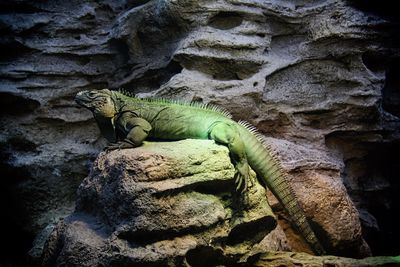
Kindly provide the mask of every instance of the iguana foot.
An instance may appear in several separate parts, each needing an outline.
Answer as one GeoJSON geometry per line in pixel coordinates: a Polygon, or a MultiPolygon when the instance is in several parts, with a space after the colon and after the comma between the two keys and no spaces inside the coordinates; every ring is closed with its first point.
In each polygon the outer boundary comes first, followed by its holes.
{"type": "Polygon", "coordinates": [[[130,148],[134,147],[132,145],[128,143],[123,141],[119,141],[119,142],[108,145],[104,150],[104,151],[109,152],[115,150],[117,150],[130,148]]]}
{"type": "Polygon", "coordinates": [[[236,186],[236,191],[242,193],[247,190],[249,179],[253,185],[250,176],[250,168],[248,164],[245,150],[245,146],[243,141],[237,129],[233,124],[221,122],[216,122],[218,123],[213,124],[209,131],[209,137],[219,143],[227,145],[230,153],[231,158],[236,170],[234,177],[236,186]]]}
{"type": "Polygon", "coordinates": [[[250,168],[248,164],[246,163],[237,163],[235,167],[236,171],[234,176],[236,188],[236,191],[240,192],[242,194],[247,190],[249,186],[249,181],[250,183],[250,187],[254,186],[254,182],[250,174],[250,168]]]}

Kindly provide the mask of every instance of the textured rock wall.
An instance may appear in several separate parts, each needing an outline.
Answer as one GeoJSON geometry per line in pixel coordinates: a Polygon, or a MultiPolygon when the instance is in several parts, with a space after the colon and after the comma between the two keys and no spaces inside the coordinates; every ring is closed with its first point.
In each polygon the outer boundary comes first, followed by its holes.
{"type": "MultiPolygon", "coordinates": [[[[30,248],[33,237],[48,224],[69,213],[73,207],[76,189],[88,170],[88,165],[104,144],[89,113],[78,110],[72,99],[77,91],[88,88],[123,87],[141,95],[159,96],[209,102],[225,107],[238,119],[249,120],[283,150],[287,141],[298,146],[298,157],[287,160],[296,166],[292,172],[294,185],[305,190],[314,172],[339,188],[344,183],[359,211],[364,232],[371,248],[377,254],[396,253],[396,241],[400,236],[393,214],[400,211],[396,195],[400,185],[397,178],[399,162],[399,79],[400,75],[398,21],[389,12],[391,5],[372,6],[369,1],[262,1],[240,0],[210,1],[179,0],[175,1],[7,1],[0,2],[0,46],[1,174],[3,178],[0,194],[4,228],[0,231],[9,248],[1,252],[11,257],[18,250],[23,254],[30,248]]],[[[318,208],[330,204],[320,201],[318,208]]]]}
{"type": "MultiPolygon", "coordinates": [[[[265,267],[293,266],[308,267],[310,266],[317,267],[329,266],[336,267],[344,266],[349,267],[356,267],[363,266],[367,267],[384,266],[398,266],[400,261],[399,257],[379,256],[381,257],[369,257],[362,259],[355,259],[345,258],[333,256],[324,256],[320,257],[312,256],[308,254],[300,253],[293,253],[273,252],[271,253],[260,254],[255,256],[253,262],[251,262],[250,266],[265,267]]],[[[249,266],[248,264],[243,266],[249,266]]]]}

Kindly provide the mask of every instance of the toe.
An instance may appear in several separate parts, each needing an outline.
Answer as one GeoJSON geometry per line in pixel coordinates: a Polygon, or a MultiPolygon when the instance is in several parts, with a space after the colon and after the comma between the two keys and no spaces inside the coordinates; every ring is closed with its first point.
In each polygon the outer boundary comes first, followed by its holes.
{"type": "Polygon", "coordinates": [[[243,183],[243,178],[239,173],[238,176],[237,180],[238,182],[236,184],[236,191],[240,191],[241,188],[243,183]]]}

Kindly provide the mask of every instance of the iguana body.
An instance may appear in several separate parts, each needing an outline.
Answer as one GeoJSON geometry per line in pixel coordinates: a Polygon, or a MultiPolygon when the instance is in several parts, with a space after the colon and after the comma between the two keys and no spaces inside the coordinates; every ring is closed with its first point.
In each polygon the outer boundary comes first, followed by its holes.
{"type": "Polygon", "coordinates": [[[146,138],[151,138],[169,140],[179,140],[188,138],[201,139],[211,139],[228,147],[236,170],[235,179],[238,190],[246,190],[248,181],[250,181],[249,166],[255,171],[259,180],[271,190],[291,217],[293,223],[317,254],[323,254],[324,250],[320,245],[305,216],[303,211],[300,207],[292,190],[285,178],[278,162],[274,157],[269,146],[262,142],[261,138],[250,125],[233,121],[227,113],[216,108],[200,104],[184,104],[160,100],[141,99],[133,97],[114,91],[105,89],[96,91],[84,91],[77,94],[76,102],[92,111],[102,133],[111,143],[119,142],[113,147],[139,147],[146,138]]]}

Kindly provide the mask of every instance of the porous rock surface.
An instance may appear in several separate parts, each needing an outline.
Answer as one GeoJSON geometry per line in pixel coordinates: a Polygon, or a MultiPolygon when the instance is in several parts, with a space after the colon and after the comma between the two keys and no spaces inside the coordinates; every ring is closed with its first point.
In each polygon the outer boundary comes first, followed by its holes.
{"type": "MultiPolygon", "coordinates": [[[[279,151],[278,155],[291,183],[294,190],[307,215],[312,221],[315,228],[323,245],[329,254],[338,255],[365,257],[370,254],[369,248],[363,239],[359,218],[359,214],[348,194],[342,182],[340,174],[341,164],[327,154],[316,149],[308,148],[287,141],[274,138],[266,138],[266,140],[275,151],[279,151]]],[[[303,247],[296,236],[288,228],[287,233],[289,239],[289,243],[295,251],[304,251],[303,247]]],[[[270,202],[275,211],[276,200],[270,202]]],[[[283,215],[286,221],[287,215],[283,215]]],[[[272,193],[269,198],[273,198],[272,193]]]]}
{"type": "MultiPolygon", "coordinates": [[[[90,174],[79,187],[77,204],[75,212],[57,224],[49,237],[38,265],[45,266],[242,266],[343,266],[374,266],[378,263],[387,264],[397,262],[392,258],[377,258],[360,261],[336,257],[312,257],[308,254],[284,253],[271,253],[271,251],[286,250],[292,249],[280,227],[276,228],[277,221],[268,203],[265,190],[257,183],[242,195],[235,193],[233,177],[234,170],[229,157],[227,148],[208,140],[185,140],[176,142],[145,143],[142,147],[100,154],[95,162],[90,174]]],[[[354,217],[354,207],[346,203],[341,203],[340,213],[334,206],[324,207],[325,211],[318,215],[317,219],[323,223],[318,228],[332,228],[332,217],[342,222],[337,227],[346,232],[342,236],[346,237],[353,225],[350,217],[354,217]]],[[[322,184],[332,190],[319,192],[318,196],[325,199],[337,198],[348,199],[345,190],[336,188],[331,184],[325,185],[323,177],[315,176],[315,186],[322,184]]],[[[360,239],[360,232],[354,234],[349,241],[360,239]]],[[[301,199],[301,203],[305,206],[310,205],[301,199]]],[[[331,240],[338,237],[332,235],[331,240]]]]}
{"type": "MultiPolygon", "coordinates": [[[[101,153],[97,159],[90,174],[79,187],[77,205],[75,212],[57,225],[50,236],[43,254],[42,265],[49,266],[124,266],[135,264],[142,266],[184,266],[184,261],[193,266],[204,260],[204,266],[211,266],[205,262],[220,260],[225,256],[233,261],[238,261],[276,227],[276,220],[267,201],[265,191],[258,183],[242,196],[235,194],[233,177],[234,171],[226,147],[216,145],[213,141],[203,140],[184,140],[184,141],[165,143],[147,143],[139,148],[101,153]]],[[[281,248],[269,248],[275,250],[281,248]]]]}
{"type": "Polygon", "coordinates": [[[247,259],[250,264],[242,266],[267,267],[293,266],[304,267],[323,267],[327,266],[338,267],[374,267],[378,266],[385,267],[399,266],[400,262],[400,258],[398,257],[383,256],[377,257],[369,257],[361,259],[356,259],[333,256],[323,256],[317,257],[305,253],[275,252],[271,252],[267,253],[260,253],[253,256],[253,259],[247,259]]]}
{"type": "MultiPolygon", "coordinates": [[[[375,254],[396,254],[397,241],[400,237],[399,221],[392,216],[400,211],[397,195],[400,186],[396,175],[399,164],[400,95],[398,88],[400,74],[399,49],[399,26],[391,4],[372,4],[368,1],[330,0],[321,1],[239,0],[209,1],[182,0],[124,1],[48,1],[6,0],[0,2],[0,48],[0,150],[2,183],[0,205],[4,219],[1,234],[7,245],[1,253],[12,260],[21,258],[32,246],[32,240],[40,231],[73,211],[76,195],[76,189],[89,170],[89,164],[104,145],[90,113],[78,110],[72,97],[82,89],[110,87],[114,89],[122,87],[142,96],[157,96],[199,101],[217,104],[229,110],[236,119],[248,120],[265,135],[275,138],[280,157],[289,156],[284,147],[289,143],[298,152],[295,157],[286,159],[291,179],[310,217],[325,228],[321,230],[333,252],[353,256],[365,255],[369,248],[360,239],[361,230],[354,208],[347,217],[340,211],[344,204],[351,205],[348,197],[340,198],[321,199],[317,188],[327,193],[330,187],[342,191],[345,186],[358,210],[365,239],[375,254]],[[328,206],[336,207],[337,221],[333,218],[322,224],[321,219],[328,206]],[[340,220],[346,225],[352,224],[354,231],[341,229],[340,220]],[[317,187],[314,177],[321,178],[317,187]]],[[[291,230],[281,219],[281,228],[291,230]]]]}

